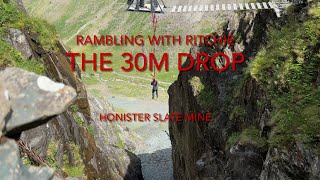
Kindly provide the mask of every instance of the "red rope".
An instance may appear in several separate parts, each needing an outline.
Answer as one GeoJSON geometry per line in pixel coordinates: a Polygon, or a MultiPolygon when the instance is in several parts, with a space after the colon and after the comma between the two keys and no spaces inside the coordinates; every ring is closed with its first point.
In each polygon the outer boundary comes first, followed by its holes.
{"type": "Polygon", "coordinates": [[[154,36],[157,28],[158,19],[155,13],[152,13],[152,19],[154,31],[154,36]]]}
{"type": "MultiPolygon", "coordinates": [[[[156,13],[153,12],[152,15],[152,19],[154,32],[153,36],[155,36],[157,28],[158,20],[158,16],[157,18],[156,13]]],[[[155,45],[156,47],[155,43],[154,46],[153,52],[155,55],[155,45]]],[[[154,71],[153,75],[155,78],[155,68],[154,66],[154,71]]]]}

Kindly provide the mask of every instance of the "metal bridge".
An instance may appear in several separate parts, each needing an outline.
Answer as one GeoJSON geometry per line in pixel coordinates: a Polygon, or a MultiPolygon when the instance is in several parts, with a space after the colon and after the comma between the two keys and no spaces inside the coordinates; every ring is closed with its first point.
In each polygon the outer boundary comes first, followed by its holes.
{"type": "Polygon", "coordinates": [[[265,2],[245,3],[231,3],[227,4],[223,3],[219,4],[195,5],[176,5],[169,8],[166,7],[162,0],[161,0],[163,4],[159,4],[158,0],[151,0],[150,4],[146,4],[145,5],[144,0],[136,0],[132,1],[127,10],[132,11],[154,12],[157,13],[186,13],[203,12],[226,11],[234,11],[257,10],[267,10],[269,9],[274,10],[277,16],[280,17],[285,9],[292,4],[289,1],[285,0],[281,0],[265,2]],[[165,8],[171,10],[164,10],[165,8]]]}
{"type": "Polygon", "coordinates": [[[204,12],[225,11],[235,11],[252,10],[256,10],[273,9],[276,13],[278,17],[280,17],[283,9],[289,6],[290,5],[287,1],[287,3],[271,2],[263,2],[261,3],[257,2],[255,3],[242,3],[222,4],[218,4],[202,5],[198,5],[178,6],[173,6],[170,12],[173,13],[181,13],[200,12],[204,12]]]}

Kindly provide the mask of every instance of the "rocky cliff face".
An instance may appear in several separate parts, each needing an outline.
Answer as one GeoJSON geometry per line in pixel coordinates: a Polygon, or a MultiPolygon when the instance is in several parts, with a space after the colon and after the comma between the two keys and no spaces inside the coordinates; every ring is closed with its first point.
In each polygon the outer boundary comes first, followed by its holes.
{"type": "Polygon", "coordinates": [[[8,68],[0,72],[0,78],[1,82],[0,89],[1,96],[0,101],[2,105],[0,118],[1,130],[1,135],[0,153],[1,165],[0,172],[3,179],[26,179],[34,177],[36,179],[50,179],[54,177],[53,170],[48,167],[43,167],[25,166],[20,158],[19,149],[17,143],[13,140],[6,138],[9,137],[17,137],[22,131],[34,128],[47,122],[53,117],[63,112],[74,100],[76,96],[74,89],[63,84],[54,82],[45,76],[39,76],[23,70],[15,68],[8,68]]]}
{"type": "Polygon", "coordinates": [[[77,92],[77,99],[73,106],[63,113],[55,118],[46,125],[24,132],[21,137],[23,141],[30,145],[32,149],[44,150],[37,153],[42,154],[45,160],[48,156],[48,151],[55,151],[57,164],[58,169],[63,169],[64,165],[67,164],[79,166],[75,159],[76,153],[74,149],[78,146],[81,159],[84,165],[85,173],[89,179],[117,179],[121,178],[132,179],[142,179],[140,161],[135,155],[125,150],[124,147],[117,147],[120,141],[125,141],[117,136],[122,130],[122,127],[111,126],[105,123],[99,122],[99,114],[105,111],[104,107],[101,109],[95,107],[95,104],[91,104],[92,110],[90,112],[90,105],[85,87],[80,78],[81,73],[79,71],[75,72],[71,72],[69,59],[65,55],[66,51],[62,43],[58,43],[60,52],[47,52],[36,44],[32,43],[34,40],[31,35],[28,35],[29,42],[31,45],[33,53],[43,59],[47,67],[49,77],[57,81],[73,87],[77,92]],[[105,145],[105,138],[110,142],[105,145]],[[66,154],[68,159],[63,159],[66,154]]]}
{"type": "MultiPolygon", "coordinates": [[[[289,139],[284,143],[274,143],[275,133],[275,128],[281,126],[274,121],[276,113],[280,113],[278,104],[274,102],[278,90],[268,88],[272,85],[264,83],[250,72],[253,67],[249,65],[255,61],[258,52],[265,48],[282,48],[271,43],[270,29],[280,29],[289,26],[290,18],[277,19],[272,12],[263,11],[256,13],[242,13],[237,15],[225,25],[219,34],[225,34],[234,33],[237,39],[237,44],[233,47],[218,47],[214,48],[203,46],[191,48],[191,53],[202,52],[211,54],[222,51],[228,54],[232,52],[243,52],[246,58],[246,62],[234,72],[229,71],[220,73],[212,70],[208,72],[203,70],[199,71],[193,70],[186,72],[180,72],[178,79],[169,87],[169,111],[185,113],[195,112],[202,113],[210,112],[214,115],[212,122],[170,122],[169,127],[173,150],[174,173],[175,179],[288,179],[319,179],[320,166],[317,148],[310,148],[310,146],[318,146],[317,135],[309,137],[313,142],[289,139]]],[[[306,21],[305,17],[312,4],[304,4],[304,11],[295,10],[295,17],[299,17],[300,21],[306,21]]],[[[310,57],[315,57],[312,72],[316,72],[319,66],[319,61],[316,57],[319,52],[319,46],[316,51],[311,50],[310,57]]],[[[316,92],[318,87],[309,85],[316,82],[318,73],[314,73],[306,85],[316,92]]],[[[318,99],[315,104],[316,111],[312,117],[319,120],[319,113],[320,105],[318,99]]],[[[264,77],[266,81],[277,75],[269,69],[268,75],[264,77]]],[[[288,89],[280,95],[285,96],[291,93],[288,89]]],[[[318,127],[320,122],[316,121],[315,125],[318,127]]],[[[293,122],[288,116],[286,120],[293,122]]],[[[319,43],[319,37],[314,41],[319,43]]],[[[291,56],[285,56],[288,60],[291,56]]],[[[288,34],[293,32],[284,31],[288,34]]],[[[279,82],[275,85],[281,86],[279,82]]],[[[287,129],[283,134],[288,133],[287,129]]],[[[296,130],[296,133],[303,133],[296,130]]],[[[313,44],[313,48],[318,46],[313,44]]],[[[278,60],[282,58],[277,56],[278,60]]]]}
{"type": "MultiPolygon", "coordinates": [[[[67,50],[61,42],[57,42],[55,50],[45,50],[39,42],[38,34],[28,30],[11,28],[6,31],[5,40],[23,56],[25,60],[36,59],[44,64],[48,78],[42,76],[38,78],[15,69],[6,69],[1,72],[1,103],[5,103],[10,99],[8,106],[1,106],[0,127],[5,136],[14,138],[18,141],[23,159],[34,165],[47,165],[57,170],[56,177],[75,177],[91,179],[142,179],[140,160],[129,150],[134,150],[136,145],[136,139],[134,134],[120,126],[99,121],[99,113],[105,113],[113,110],[105,103],[94,97],[89,98],[84,85],[81,80],[81,74],[77,66],[76,71],[71,71],[70,61],[65,55],[67,50]],[[60,83],[55,85],[50,79],[60,83]],[[46,90],[51,93],[45,94],[46,90]]],[[[2,174],[9,178],[25,178],[33,176],[32,173],[41,173],[30,168],[30,175],[24,173],[17,170],[17,174],[7,174],[6,170],[14,171],[13,166],[18,167],[22,166],[22,162],[17,158],[12,167],[5,163],[9,160],[4,159],[0,169],[2,174]]],[[[0,147],[4,152],[10,146],[18,154],[18,146],[11,140],[2,139],[0,147]]],[[[42,172],[47,172],[47,176],[39,176],[39,179],[49,179],[53,177],[53,171],[47,168],[43,168],[42,172]]],[[[4,153],[0,153],[1,158],[6,158],[4,153]]]]}

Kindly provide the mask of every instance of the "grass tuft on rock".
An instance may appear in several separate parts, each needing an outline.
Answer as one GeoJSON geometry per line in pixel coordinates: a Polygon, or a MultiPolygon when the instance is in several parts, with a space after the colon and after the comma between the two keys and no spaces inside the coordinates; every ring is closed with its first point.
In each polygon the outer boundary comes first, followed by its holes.
{"type": "Polygon", "coordinates": [[[227,149],[229,149],[237,143],[240,138],[240,134],[241,134],[240,132],[236,132],[232,134],[231,133],[231,137],[230,135],[227,141],[226,148],[227,149]]]}
{"type": "Polygon", "coordinates": [[[256,128],[252,126],[250,127],[245,129],[241,134],[239,138],[239,144],[252,144],[256,146],[257,147],[262,148],[266,146],[267,145],[267,141],[266,138],[260,136],[259,129],[256,128]]]}
{"type": "Polygon", "coordinates": [[[49,50],[57,50],[58,35],[53,26],[49,25],[46,21],[36,18],[29,17],[24,14],[17,9],[15,3],[11,1],[5,1],[1,0],[0,3],[0,64],[0,68],[7,67],[16,67],[20,68],[39,74],[45,74],[45,68],[42,62],[33,59],[31,60],[27,60],[22,57],[21,53],[15,50],[10,44],[5,41],[6,36],[8,28],[14,28],[31,32],[37,34],[38,42],[44,49],[49,50]]]}
{"type": "Polygon", "coordinates": [[[201,81],[199,77],[195,76],[193,78],[189,80],[190,85],[191,85],[195,95],[198,95],[204,88],[204,86],[201,81]]]}
{"type": "Polygon", "coordinates": [[[41,75],[45,74],[46,70],[44,64],[34,59],[29,60],[25,60],[22,56],[21,53],[16,50],[6,42],[5,41],[0,39],[0,68],[3,67],[16,67],[41,75]]]}
{"type": "MultiPolygon", "coordinates": [[[[68,163],[65,163],[62,169],[69,177],[83,177],[84,175],[84,165],[80,156],[79,146],[73,143],[71,143],[71,149],[73,150],[74,160],[75,158],[75,163],[76,164],[72,165],[68,163]]],[[[69,162],[68,161],[67,156],[68,155],[64,154],[64,162],[69,162]]]]}
{"type": "Polygon", "coordinates": [[[266,138],[260,136],[259,128],[258,130],[255,126],[251,126],[241,131],[243,132],[235,132],[229,136],[228,141],[227,139],[226,149],[228,149],[237,144],[245,145],[250,144],[254,145],[255,147],[262,148],[267,147],[268,143],[266,138]]]}

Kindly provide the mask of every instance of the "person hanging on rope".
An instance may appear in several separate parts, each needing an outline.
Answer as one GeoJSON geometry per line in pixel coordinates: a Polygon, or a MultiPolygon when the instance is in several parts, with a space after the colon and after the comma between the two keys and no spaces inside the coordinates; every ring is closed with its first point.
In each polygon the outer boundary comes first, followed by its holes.
{"type": "Polygon", "coordinates": [[[156,92],[157,99],[158,97],[158,82],[155,78],[155,76],[153,76],[151,84],[153,86],[152,93],[152,99],[154,99],[154,92],[156,92]]]}

